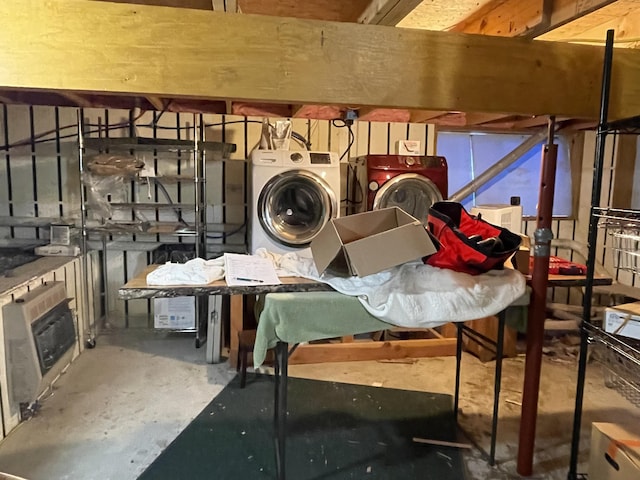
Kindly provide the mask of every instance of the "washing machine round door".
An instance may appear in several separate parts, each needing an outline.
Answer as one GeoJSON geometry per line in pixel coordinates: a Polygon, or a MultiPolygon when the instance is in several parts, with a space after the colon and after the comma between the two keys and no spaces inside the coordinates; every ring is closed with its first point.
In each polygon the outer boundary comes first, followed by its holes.
{"type": "Polygon", "coordinates": [[[373,203],[373,210],[397,206],[421,221],[426,224],[429,209],[432,204],[443,199],[442,195],[435,183],[429,179],[421,175],[413,173],[406,173],[394,177],[387,181],[383,185],[376,193],[373,203]]]}
{"type": "Polygon", "coordinates": [[[270,179],[261,191],[256,206],[260,223],[263,229],[270,238],[276,242],[291,247],[306,247],[332,217],[336,216],[337,210],[337,204],[335,194],[327,183],[320,177],[312,172],[304,170],[290,170],[277,175],[270,179]]]}

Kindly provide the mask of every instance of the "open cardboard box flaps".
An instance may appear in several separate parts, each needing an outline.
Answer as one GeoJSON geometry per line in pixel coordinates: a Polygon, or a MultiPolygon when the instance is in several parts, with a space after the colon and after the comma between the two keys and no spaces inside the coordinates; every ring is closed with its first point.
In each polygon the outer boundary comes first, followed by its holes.
{"type": "Polygon", "coordinates": [[[398,207],[391,207],[334,219],[327,223],[311,243],[311,248],[315,265],[320,274],[327,270],[339,275],[355,275],[361,277],[379,272],[400,264],[416,260],[435,253],[436,249],[430,237],[421,222],[398,207]]]}
{"type": "Polygon", "coordinates": [[[530,270],[531,239],[527,235],[519,234],[522,240],[520,247],[505,263],[505,267],[517,269],[519,271],[524,274],[529,274],[530,270]]]}

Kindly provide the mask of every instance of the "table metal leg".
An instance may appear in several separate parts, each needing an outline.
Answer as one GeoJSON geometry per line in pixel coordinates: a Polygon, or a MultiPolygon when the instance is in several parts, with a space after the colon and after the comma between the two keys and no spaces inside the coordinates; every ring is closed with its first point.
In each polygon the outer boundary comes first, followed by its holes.
{"type": "Polygon", "coordinates": [[[286,480],[286,425],[287,403],[288,356],[288,344],[284,342],[278,342],[275,348],[276,361],[275,362],[275,391],[274,414],[275,437],[276,459],[276,471],[278,480],[286,480]]]}
{"type": "Polygon", "coordinates": [[[454,419],[457,425],[459,403],[460,381],[462,349],[463,325],[459,322],[456,323],[457,331],[456,356],[455,390],[454,399],[454,419]]]}
{"type": "Polygon", "coordinates": [[[506,318],[506,311],[504,310],[499,313],[498,318],[499,319],[496,346],[496,358],[494,384],[494,399],[492,423],[491,443],[490,450],[490,457],[489,462],[491,466],[495,465],[495,456],[498,418],[499,402],[501,386],[501,377],[503,357],[504,338],[504,334],[506,318]]]}
{"type": "Polygon", "coordinates": [[[464,333],[473,341],[478,343],[486,348],[495,347],[495,356],[494,395],[489,460],[490,465],[495,465],[495,456],[501,383],[504,342],[504,333],[506,321],[506,311],[503,311],[498,314],[498,328],[496,341],[494,341],[459,322],[456,323],[457,331],[456,366],[454,409],[454,417],[457,424],[459,400],[462,347],[462,340],[464,333]]]}

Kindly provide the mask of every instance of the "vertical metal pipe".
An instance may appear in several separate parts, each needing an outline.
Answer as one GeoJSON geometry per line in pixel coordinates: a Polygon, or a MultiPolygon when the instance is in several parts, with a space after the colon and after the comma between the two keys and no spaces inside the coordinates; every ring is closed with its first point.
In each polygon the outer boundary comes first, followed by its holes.
{"type": "Polygon", "coordinates": [[[553,234],[551,229],[557,154],[557,147],[554,143],[555,117],[551,117],[549,122],[548,141],[543,150],[537,221],[537,227],[534,233],[535,244],[533,252],[534,260],[531,284],[532,291],[528,317],[526,354],[518,455],[517,472],[521,475],[529,477],[532,473],[532,467],[535,438],[542,351],[544,336],[544,324],[546,309],[546,297],[548,281],[550,246],[553,234]]]}
{"type": "MultiPolygon", "coordinates": [[[[609,96],[613,52],[614,30],[607,30],[601,93],[601,100],[599,122],[596,140],[596,154],[594,159],[591,207],[587,245],[588,249],[587,260],[587,279],[592,279],[595,271],[595,261],[598,220],[593,214],[593,207],[600,204],[602,174],[605,151],[607,131],[609,96]]],[[[581,339],[576,392],[570,461],[570,468],[568,476],[570,480],[577,478],[577,470],[582,413],[582,408],[587,359],[588,333],[585,328],[585,323],[590,321],[590,317],[593,285],[591,281],[587,281],[583,298],[583,322],[581,328],[581,339]]]]}
{"type": "Polygon", "coordinates": [[[84,134],[83,113],[82,109],[77,109],[77,116],[78,142],[78,153],[80,184],[80,191],[81,239],[81,245],[82,249],[81,253],[82,297],[82,302],[84,313],[83,324],[84,328],[84,332],[87,336],[86,345],[92,349],[95,344],[95,319],[91,322],[89,308],[89,293],[88,248],[88,235],[86,222],[87,214],[87,202],[83,177],[85,173],[84,162],[85,147],[84,146],[84,134]]]}

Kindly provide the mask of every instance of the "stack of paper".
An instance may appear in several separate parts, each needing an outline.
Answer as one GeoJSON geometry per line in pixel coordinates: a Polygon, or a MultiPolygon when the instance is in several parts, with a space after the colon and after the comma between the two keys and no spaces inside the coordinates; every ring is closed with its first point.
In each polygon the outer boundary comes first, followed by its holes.
{"type": "Polygon", "coordinates": [[[227,286],[275,285],[281,283],[276,273],[275,267],[270,259],[252,255],[235,254],[225,253],[225,274],[227,286]]]}

